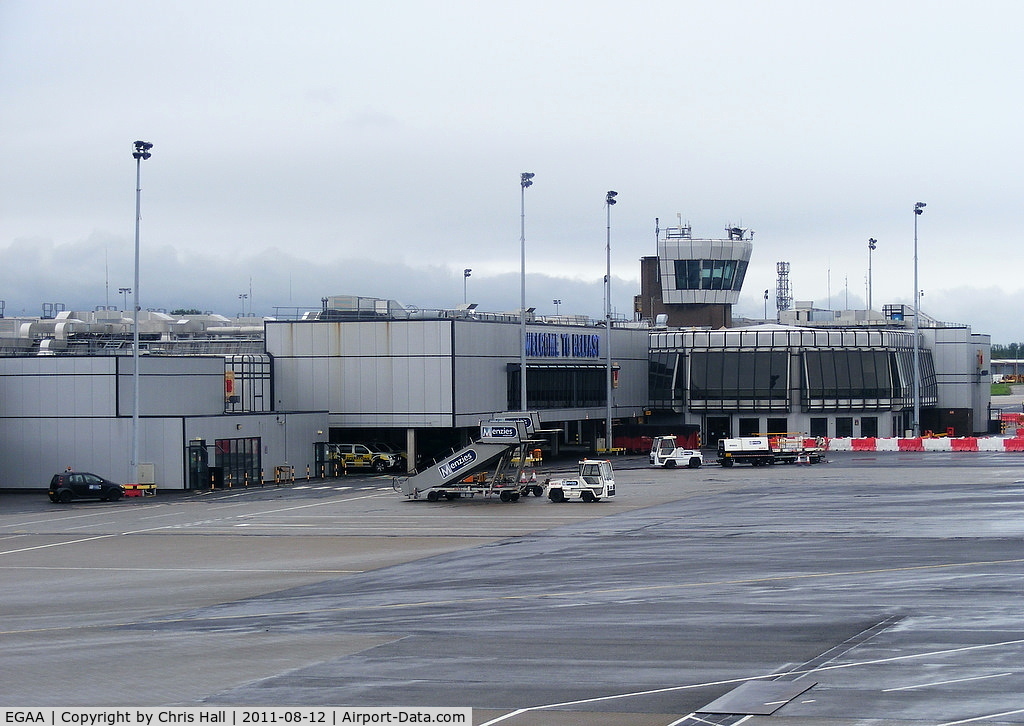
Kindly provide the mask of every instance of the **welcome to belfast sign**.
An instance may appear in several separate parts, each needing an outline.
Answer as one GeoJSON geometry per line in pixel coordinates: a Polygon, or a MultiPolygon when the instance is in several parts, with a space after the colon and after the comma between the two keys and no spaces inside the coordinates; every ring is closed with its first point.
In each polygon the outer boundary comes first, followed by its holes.
{"type": "Polygon", "coordinates": [[[600,358],[600,336],[596,334],[543,333],[526,333],[526,355],[533,357],[593,358],[600,358]]]}

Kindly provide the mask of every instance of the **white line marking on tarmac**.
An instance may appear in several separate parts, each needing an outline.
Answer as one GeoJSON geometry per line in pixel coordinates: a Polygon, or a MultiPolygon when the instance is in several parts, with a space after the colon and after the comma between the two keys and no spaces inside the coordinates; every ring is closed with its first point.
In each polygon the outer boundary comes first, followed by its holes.
{"type": "Polygon", "coordinates": [[[78,514],[66,516],[57,516],[25,521],[15,522],[6,522],[1,525],[4,528],[18,527],[36,524],[48,524],[56,522],[67,522],[74,519],[87,518],[108,515],[112,513],[112,510],[104,508],[103,510],[93,512],[86,514],[78,514]]]}
{"type": "Polygon", "coordinates": [[[296,523],[275,523],[271,524],[255,523],[237,523],[231,526],[238,527],[269,526],[283,528],[306,528],[314,526],[312,524],[296,523]]]}
{"type": "Polygon", "coordinates": [[[666,725],[667,726],[677,726],[692,721],[701,724],[707,724],[710,726],[717,726],[711,722],[696,716],[696,711],[689,714],[666,725]]]}
{"type": "Polygon", "coordinates": [[[1024,709],[1018,709],[1018,710],[1003,712],[961,720],[943,723],[937,726],[956,726],[960,724],[974,723],[1001,717],[1006,716],[1024,713],[1024,709]]]}
{"type": "MultiPolygon", "coordinates": [[[[167,525],[118,533],[101,535],[62,542],[57,542],[10,550],[0,551],[0,556],[82,543],[101,539],[145,533],[154,531],[179,528],[183,526],[192,526],[188,524],[184,525],[167,525]]],[[[256,513],[248,516],[260,517],[272,514],[339,503],[337,499],[328,501],[287,507],[256,513]]],[[[341,500],[345,502],[384,496],[391,493],[379,493],[362,496],[341,500]]],[[[96,516],[100,513],[87,516],[96,516]]],[[[203,520],[207,523],[211,520],[203,520]]]]}
{"type": "Polygon", "coordinates": [[[29,547],[19,549],[0,551],[0,555],[14,554],[19,553],[75,544],[91,541],[121,536],[117,534],[107,534],[63,542],[59,542],[42,545],[36,545],[29,547]]]}
{"type": "MultiPolygon", "coordinates": [[[[317,502],[262,511],[247,512],[211,519],[174,524],[127,532],[123,534],[136,534],[161,530],[183,528],[220,523],[226,525],[226,520],[241,518],[256,520],[276,514],[315,507],[319,507],[376,497],[385,496],[384,492],[370,495],[350,497],[340,499],[336,498],[317,502]]],[[[244,526],[295,526],[293,525],[265,525],[257,521],[244,526]]],[[[232,524],[236,527],[243,525],[232,524]]]]}
{"type": "Polygon", "coordinates": [[[259,573],[342,574],[361,574],[366,570],[306,569],[268,569],[246,568],[205,568],[201,567],[189,568],[174,567],[162,568],[126,567],[96,566],[92,567],[52,566],[29,566],[0,566],[0,570],[31,570],[54,571],[100,571],[123,572],[176,572],[215,573],[259,573]]]}
{"type": "MultiPolygon", "coordinates": [[[[716,686],[738,684],[753,681],[763,681],[778,678],[778,673],[690,684],[617,694],[529,707],[495,718],[479,726],[492,726],[522,713],[594,703],[716,686]]],[[[826,666],[814,669],[820,671],[836,670],[889,663],[1004,646],[1024,645],[1024,639],[933,651],[845,664],[826,666]]],[[[946,723],[938,726],[950,726],[1020,713],[1024,713],[1024,709],[1002,713],[960,721],[946,723]]]]}
{"type": "Polygon", "coordinates": [[[957,679],[921,684],[885,689],[881,692],[892,692],[925,688],[956,683],[989,679],[1013,675],[1015,674],[1011,672],[957,679]]]}
{"type": "Polygon", "coordinates": [[[370,498],[386,496],[392,496],[394,492],[383,492],[374,494],[347,498],[340,500],[334,499],[306,504],[284,507],[277,509],[255,512],[250,516],[264,516],[277,513],[325,506],[342,502],[347,502],[370,498]]]}

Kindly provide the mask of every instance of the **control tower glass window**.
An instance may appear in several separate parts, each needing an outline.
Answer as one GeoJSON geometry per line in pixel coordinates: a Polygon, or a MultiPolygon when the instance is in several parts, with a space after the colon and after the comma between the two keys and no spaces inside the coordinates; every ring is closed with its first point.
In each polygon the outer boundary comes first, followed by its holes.
{"type": "Polygon", "coordinates": [[[676,290],[741,290],[748,262],[741,260],[690,260],[674,260],[675,268],[676,290]]]}

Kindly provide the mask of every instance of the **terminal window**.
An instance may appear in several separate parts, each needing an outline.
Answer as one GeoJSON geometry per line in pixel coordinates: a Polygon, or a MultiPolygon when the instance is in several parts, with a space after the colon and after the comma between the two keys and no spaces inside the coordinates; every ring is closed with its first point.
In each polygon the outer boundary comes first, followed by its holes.
{"type": "MultiPolygon", "coordinates": [[[[607,402],[606,370],[604,366],[536,366],[527,365],[527,405],[529,409],[602,407],[607,402]]],[[[507,372],[507,403],[509,410],[518,410],[520,405],[520,364],[509,364],[507,372]]]]}
{"type": "MultiPolygon", "coordinates": [[[[912,351],[903,349],[894,351],[859,349],[806,350],[802,355],[804,381],[801,390],[802,404],[806,410],[832,410],[849,408],[888,409],[902,401],[912,400],[913,362],[912,351]]],[[[937,387],[933,361],[930,351],[922,350],[919,357],[922,404],[934,405],[937,399],[937,387]]]]}
{"type": "Polygon", "coordinates": [[[804,353],[804,359],[807,393],[809,399],[892,399],[896,394],[890,363],[890,353],[883,350],[834,349],[830,350],[809,350],[804,353]]]}
{"type": "Polygon", "coordinates": [[[689,357],[689,390],[691,408],[699,401],[731,401],[738,408],[776,408],[788,406],[789,353],[781,350],[741,351],[693,351],[689,357]]]}
{"type": "Polygon", "coordinates": [[[673,406],[682,404],[685,397],[685,376],[677,370],[681,356],[678,352],[659,352],[650,354],[649,361],[649,397],[653,405],[673,406]]]}

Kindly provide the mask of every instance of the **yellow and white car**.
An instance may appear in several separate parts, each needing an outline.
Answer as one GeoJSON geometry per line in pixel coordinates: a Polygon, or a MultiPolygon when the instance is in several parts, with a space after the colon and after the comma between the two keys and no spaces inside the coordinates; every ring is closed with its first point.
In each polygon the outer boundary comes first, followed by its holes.
{"type": "Polygon", "coordinates": [[[332,446],[344,461],[346,468],[369,468],[376,472],[381,473],[400,467],[402,460],[401,456],[388,452],[379,450],[366,444],[338,444],[332,446]]]}

